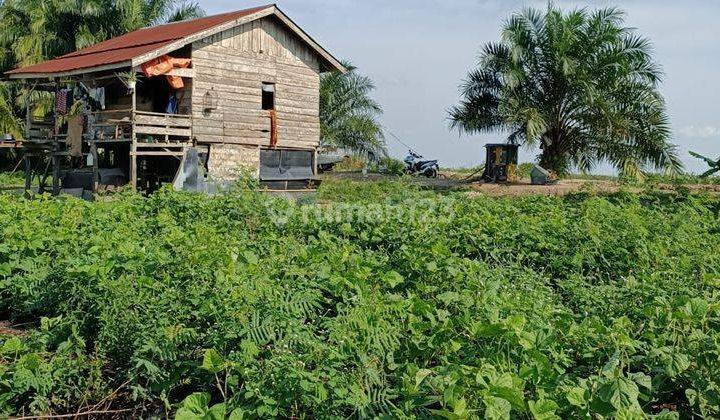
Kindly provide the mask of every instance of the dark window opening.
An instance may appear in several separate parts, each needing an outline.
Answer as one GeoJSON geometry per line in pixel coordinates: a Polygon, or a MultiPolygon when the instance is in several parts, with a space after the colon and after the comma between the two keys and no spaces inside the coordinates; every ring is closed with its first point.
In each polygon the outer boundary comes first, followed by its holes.
{"type": "Polygon", "coordinates": [[[262,110],[275,110],[275,84],[271,83],[262,83],[262,110]]]}

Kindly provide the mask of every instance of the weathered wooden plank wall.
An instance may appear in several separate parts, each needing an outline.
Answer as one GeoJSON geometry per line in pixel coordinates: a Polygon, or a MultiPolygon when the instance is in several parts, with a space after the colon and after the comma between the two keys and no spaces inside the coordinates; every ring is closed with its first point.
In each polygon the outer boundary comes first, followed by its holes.
{"type": "Polygon", "coordinates": [[[195,72],[192,93],[193,133],[199,142],[270,146],[270,119],[268,111],[263,111],[261,89],[263,82],[276,84],[276,107],[278,118],[278,147],[313,148],[319,144],[320,131],[319,122],[319,82],[320,64],[317,54],[293,33],[285,28],[275,17],[271,16],[228,30],[194,43],[192,55],[195,72]],[[213,91],[217,98],[217,108],[209,112],[205,110],[204,100],[207,91],[213,91]]]}

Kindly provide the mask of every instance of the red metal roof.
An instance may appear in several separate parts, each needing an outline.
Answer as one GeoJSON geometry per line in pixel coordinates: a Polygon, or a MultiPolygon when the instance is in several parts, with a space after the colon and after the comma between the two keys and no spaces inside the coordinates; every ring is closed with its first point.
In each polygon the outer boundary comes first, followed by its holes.
{"type": "Polygon", "coordinates": [[[273,6],[269,5],[185,21],[168,24],[137,30],[115,38],[110,39],[49,61],[9,71],[5,74],[37,74],[60,73],[106,65],[121,63],[158,49],[173,42],[202,31],[266,9],[273,6]]]}

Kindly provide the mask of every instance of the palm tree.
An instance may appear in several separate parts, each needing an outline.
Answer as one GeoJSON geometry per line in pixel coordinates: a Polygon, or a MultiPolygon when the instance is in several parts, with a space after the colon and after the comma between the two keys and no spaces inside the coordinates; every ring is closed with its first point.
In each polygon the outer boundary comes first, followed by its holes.
{"type": "Polygon", "coordinates": [[[4,136],[6,134],[10,134],[16,139],[20,139],[23,137],[22,132],[22,124],[19,118],[16,116],[15,111],[12,106],[12,99],[11,101],[12,93],[11,86],[7,83],[0,83],[0,136],[4,136]]]}
{"type": "Polygon", "coordinates": [[[344,63],[348,73],[333,72],[322,76],[320,86],[320,112],[321,138],[324,145],[347,148],[365,156],[370,155],[377,156],[386,154],[384,137],[382,129],[378,119],[382,112],[380,105],[370,97],[370,93],[376,88],[369,77],[360,74],[355,67],[348,63],[344,63]]]}
{"type": "Polygon", "coordinates": [[[509,132],[509,142],[541,147],[540,165],[564,175],[572,165],[587,172],[601,161],[607,161],[625,175],[636,176],[649,167],[679,171],[682,165],[677,156],[675,146],[669,143],[670,131],[664,100],[658,90],[662,72],[652,58],[649,41],[623,25],[623,12],[613,8],[590,12],[584,9],[565,13],[550,5],[545,13],[534,9],[527,9],[509,18],[503,28],[500,42],[487,43],[482,50],[478,68],[470,72],[461,87],[462,101],[449,111],[452,128],[464,133],[499,131],[509,132]]]}
{"type": "Polygon", "coordinates": [[[204,12],[201,7],[197,3],[172,0],[116,0],[111,18],[115,19],[120,23],[111,28],[120,32],[112,32],[111,36],[116,36],[139,28],[171,22],[176,22],[203,16],[204,12]]]}
{"type": "Polygon", "coordinates": [[[3,72],[15,66],[25,66],[56,57],[121,34],[147,26],[187,19],[204,15],[202,9],[195,3],[182,2],[175,0],[6,0],[0,3],[0,43],[3,47],[1,59],[3,72]]]}

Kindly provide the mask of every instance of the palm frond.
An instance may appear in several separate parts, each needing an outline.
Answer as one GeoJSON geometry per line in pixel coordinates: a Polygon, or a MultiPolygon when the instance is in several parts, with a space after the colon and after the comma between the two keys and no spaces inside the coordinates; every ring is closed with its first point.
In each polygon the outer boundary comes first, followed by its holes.
{"type": "Polygon", "coordinates": [[[385,155],[385,139],[382,128],[378,120],[383,111],[380,105],[370,96],[376,87],[369,77],[360,74],[354,66],[349,63],[343,63],[348,70],[345,74],[338,72],[322,75],[320,89],[320,107],[321,137],[324,144],[347,148],[361,154],[385,155]]]}

